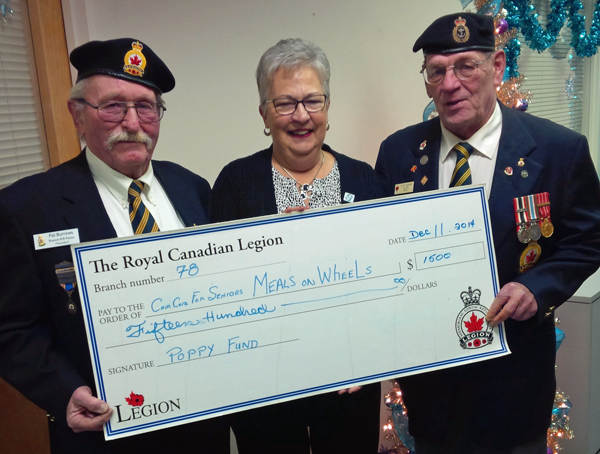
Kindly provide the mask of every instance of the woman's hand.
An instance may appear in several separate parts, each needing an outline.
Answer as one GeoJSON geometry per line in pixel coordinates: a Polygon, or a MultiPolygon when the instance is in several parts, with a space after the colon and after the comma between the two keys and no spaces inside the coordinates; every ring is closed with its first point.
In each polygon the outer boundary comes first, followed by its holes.
{"type": "Polygon", "coordinates": [[[353,387],[345,389],[339,390],[338,393],[340,395],[346,393],[351,394],[358,391],[363,387],[361,386],[355,386],[357,387],[353,387]]]}
{"type": "Polygon", "coordinates": [[[282,212],[284,213],[301,212],[309,209],[310,208],[305,206],[301,205],[303,206],[289,207],[288,207],[282,212]]]}

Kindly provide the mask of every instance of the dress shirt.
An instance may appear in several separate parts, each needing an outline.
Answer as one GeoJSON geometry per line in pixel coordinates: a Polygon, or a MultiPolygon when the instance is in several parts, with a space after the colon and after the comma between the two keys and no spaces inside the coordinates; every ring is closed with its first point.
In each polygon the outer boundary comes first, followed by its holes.
{"type": "MultiPolygon", "coordinates": [[[[466,141],[474,148],[474,151],[468,159],[469,166],[471,170],[472,180],[472,184],[485,184],[487,197],[489,198],[497,156],[502,128],[502,113],[499,104],[497,102],[493,113],[488,122],[466,141]]],[[[444,189],[449,187],[456,162],[456,156],[452,149],[457,143],[465,141],[459,138],[449,131],[441,123],[442,137],[439,156],[439,187],[444,189]]]]}
{"type": "MultiPolygon", "coordinates": [[[[133,230],[129,216],[128,190],[132,179],[114,170],[88,150],[86,148],[86,158],[103,203],[109,217],[118,237],[133,236],[133,230]]],[[[144,188],[141,195],[142,200],[153,216],[161,231],[175,230],[185,228],[184,224],[158,180],[154,178],[152,164],[151,162],[147,170],[138,180],[144,183],[144,188]]]]}

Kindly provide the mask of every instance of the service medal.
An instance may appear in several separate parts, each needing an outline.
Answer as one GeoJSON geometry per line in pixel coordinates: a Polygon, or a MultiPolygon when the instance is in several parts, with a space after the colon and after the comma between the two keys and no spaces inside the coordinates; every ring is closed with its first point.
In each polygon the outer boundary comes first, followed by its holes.
{"type": "Polygon", "coordinates": [[[548,191],[543,193],[535,194],[536,207],[537,207],[539,214],[541,218],[541,231],[542,235],[546,238],[551,237],[554,231],[554,227],[551,221],[550,216],[550,206],[549,195],[548,191]]]}
{"type": "Polygon", "coordinates": [[[538,223],[532,223],[529,228],[529,233],[531,240],[536,241],[540,239],[542,234],[542,231],[538,223]]]}
{"type": "Polygon", "coordinates": [[[59,284],[65,291],[68,297],[67,308],[68,313],[73,315],[77,313],[77,307],[72,298],[72,295],[77,285],[73,263],[65,261],[55,265],[55,271],[59,284]]]}
{"type": "Polygon", "coordinates": [[[531,236],[529,228],[524,224],[523,225],[519,227],[519,229],[517,233],[517,236],[520,242],[526,244],[531,241],[531,236]]]}
{"type": "Polygon", "coordinates": [[[524,198],[518,197],[513,199],[513,203],[515,214],[515,218],[517,229],[517,236],[520,242],[527,244],[531,239],[529,231],[529,224],[528,211],[525,205],[524,198]]]}
{"type": "Polygon", "coordinates": [[[552,223],[548,220],[543,220],[541,226],[541,233],[545,238],[549,238],[554,232],[554,227],[552,223]]]}
{"type": "Polygon", "coordinates": [[[541,229],[538,223],[539,217],[536,201],[534,195],[528,195],[524,200],[526,209],[528,210],[529,219],[531,223],[529,226],[529,231],[531,240],[536,241],[540,239],[541,235],[541,229]]]}

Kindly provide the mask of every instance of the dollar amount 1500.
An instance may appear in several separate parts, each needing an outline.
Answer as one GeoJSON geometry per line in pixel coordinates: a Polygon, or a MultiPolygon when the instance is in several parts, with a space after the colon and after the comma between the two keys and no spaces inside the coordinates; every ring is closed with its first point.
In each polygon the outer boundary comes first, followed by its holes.
{"type": "Polygon", "coordinates": [[[448,259],[452,256],[450,252],[446,252],[444,253],[436,253],[428,255],[427,254],[424,258],[423,263],[431,263],[440,262],[448,259]]]}

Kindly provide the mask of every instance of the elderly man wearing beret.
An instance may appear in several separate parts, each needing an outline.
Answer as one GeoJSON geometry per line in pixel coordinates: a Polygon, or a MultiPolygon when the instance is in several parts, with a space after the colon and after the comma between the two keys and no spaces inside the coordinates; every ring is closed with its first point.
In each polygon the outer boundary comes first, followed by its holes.
{"type": "Polygon", "coordinates": [[[376,168],[386,181],[390,194],[434,190],[469,184],[485,184],[489,203],[500,290],[493,301],[481,301],[488,309],[485,321],[493,326],[504,322],[511,355],[458,367],[402,378],[400,384],[408,413],[410,433],[414,436],[417,454],[546,454],[546,432],[550,424],[555,388],[555,345],[554,310],[571,296],[588,276],[595,272],[600,262],[600,187],[585,137],[549,121],[507,108],[497,101],[496,90],[502,80],[506,64],[505,51],[495,49],[493,19],[489,16],[461,12],[439,18],[430,25],[414,44],[413,51],[424,50],[422,72],[427,93],[434,101],[440,117],[395,132],[381,144],[376,168]]]}
{"type": "Polygon", "coordinates": [[[71,62],[79,73],[68,103],[78,134],[86,146],[77,157],[44,173],[25,178],[0,192],[0,375],[36,404],[48,412],[51,453],[94,453],[166,452],[229,453],[229,427],[219,419],[171,428],[106,443],[101,430],[113,411],[106,403],[96,397],[93,375],[80,303],[77,294],[69,244],[40,246],[37,239],[53,232],[67,232],[75,243],[175,229],[208,223],[210,186],[205,179],[173,163],[152,160],[165,107],[161,95],[175,88],[175,80],[167,66],[147,45],[136,39],[125,38],[85,43],[71,53],[71,62]]]}

